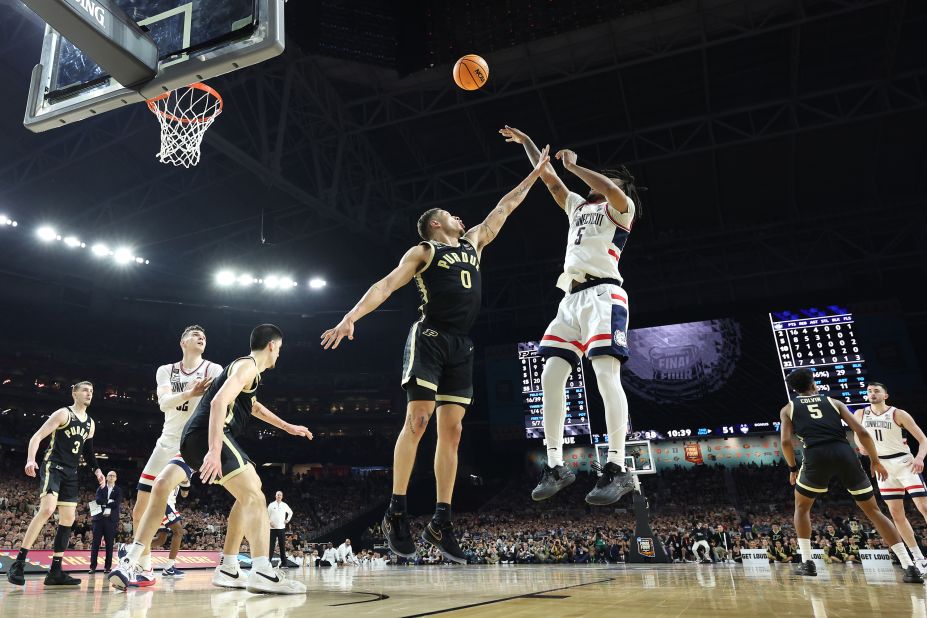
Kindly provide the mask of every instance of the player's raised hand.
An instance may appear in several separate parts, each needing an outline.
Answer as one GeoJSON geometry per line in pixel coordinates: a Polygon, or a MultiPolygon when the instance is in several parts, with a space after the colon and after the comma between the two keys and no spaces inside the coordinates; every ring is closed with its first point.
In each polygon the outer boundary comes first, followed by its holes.
{"type": "Polygon", "coordinates": [[[25,467],[25,474],[30,477],[35,477],[38,469],[38,464],[34,461],[28,461],[25,467]]]}
{"type": "Polygon", "coordinates": [[[923,472],[924,468],[924,463],[923,459],[915,457],[912,463],[912,470],[915,474],[919,474],[923,472]]]}
{"type": "Polygon", "coordinates": [[[294,425],[288,423],[285,428],[285,431],[291,435],[305,437],[310,440],[313,440],[313,434],[307,427],[299,425],[294,425]]]}
{"type": "Polygon", "coordinates": [[[567,169],[568,168],[577,163],[577,156],[575,152],[571,150],[567,149],[562,149],[556,153],[555,158],[561,161],[567,169]]]}
{"type": "Polygon", "coordinates": [[[537,177],[542,173],[544,167],[548,164],[550,160],[549,153],[550,147],[548,143],[541,151],[538,162],[532,172],[532,176],[537,177]]]}
{"type": "Polygon", "coordinates": [[[871,461],[870,470],[871,474],[879,480],[884,481],[888,476],[887,470],[881,462],[882,461],[873,460],[871,461]]]}
{"type": "Polygon", "coordinates": [[[519,144],[523,144],[530,139],[525,133],[516,128],[505,125],[504,128],[499,130],[499,133],[506,138],[505,142],[513,142],[519,144]]]}
{"type": "Polygon", "coordinates": [[[221,458],[219,452],[208,451],[199,470],[201,480],[206,484],[208,484],[221,477],[221,458]]]}
{"type": "Polygon", "coordinates": [[[321,336],[321,344],[324,349],[336,349],[343,338],[347,337],[349,340],[353,340],[354,332],[354,322],[346,317],[333,328],[325,331],[321,336]]]}

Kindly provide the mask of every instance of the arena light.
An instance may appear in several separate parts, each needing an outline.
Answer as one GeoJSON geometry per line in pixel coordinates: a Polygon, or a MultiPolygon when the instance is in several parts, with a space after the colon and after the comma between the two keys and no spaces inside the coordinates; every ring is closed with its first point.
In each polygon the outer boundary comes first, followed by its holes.
{"type": "Polygon", "coordinates": [[[18,223],[5,215],[0,215],[0,225],[4,225],[14,227],[18,226],[18,223]]]}
{"type": "Polygon", "coordinates": [[[263,280],[264,286],[270,289],[277,289],[280,283],[280,278],[275,275],[269,275],[263,280]]]}
{"type": "Polygon", "coordinates": [[[125,247],[122,247],[115,250],[113,254],[114,260],[119,264],[127,264],[133,261],[134,257],[131,250],[125,247]]]}
{"type": "Polygon", "coordinates": [[[71,248],[85,247],[85,244],[80,241],[77,237],[73,236],[65,237],[63,241],[65,245],[71,248]]]}
{"type": "Polygon", "coordinates": [[[92,246],[91,250],[93,254],[99,257],[105,257],[111,255],[112,253],[107,245],[103,243],[97,243],[92,246]]]}
{"type": "Polygon", "coordinates": [[[249,286],[256,282],[255,281],[251,274],[242,274],[237,277],[237,281],[239,285],[244,286],[249,286]]]}
{"type": "Polygon", "coordinates": [[[44,242],[51,242],[61,238],[53,228],[48,226],[41,226],[36,232],[37,237],[44,242]]]}
{"type": "Polygon", "coordinates": [[[232,272],[227,270],[224,270],[217,273],[215,277],[216,284],[220,286],[225,287],[229,286],[235,283],[236,279],[236,275],[232,272]]]}
{"type": "Polygon", "coordinates": [[[317,277],[310,280],[309,283],[310,288],[315,289],[319,289],[324,288],[328,283],[323,279],[317,277]]]}

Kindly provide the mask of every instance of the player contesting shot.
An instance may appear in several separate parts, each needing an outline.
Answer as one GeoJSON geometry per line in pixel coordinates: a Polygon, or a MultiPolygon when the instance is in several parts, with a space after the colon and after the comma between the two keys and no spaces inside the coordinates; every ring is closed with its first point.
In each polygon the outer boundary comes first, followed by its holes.
{"type": "Polygon", "coordinates": [[[324,349],[337,348],[343,337],[353,341],[355,322],[381,305],[394,292],[414,279],[422,297],[421,318],[411,326],[404,352],[402,384],[407,394],[407,416],[394,448],[392,498],[382,523],[390,548],[395,554],[410,559],[417,553],[409,526],[406,495],[418,445],[432,415],[437,407],[437,442],[434,465],[437,489],[437,503],[433,518],[422,533],[422,539],[440,550],[446,559],[465,564],[466,558],[456,539],[451,521],[451,504],[457,468],[457,450],[462,431],[462,420],[472,400],[473,343],[468,335],[480,309],[481,295],[480,261],[482,250],[494,240],[509,216],[521,203],[545,167],[549,166],[548,147],[544,147],[530,174],[501,200],[482,222],[468,231],[460,219],[443,210],[431,208],[420,217],[417,228],[422,242],[407,251],[396,268],[372,287],[335,327],[324,332],[321,337],[324,349]]]}
{"type": "Polygon", "coordinates": [[[879,510],[871,483],[865,472],[855,451],[847,440],[842,421],[848,425],[870,456],[872,475],[883,481],[887,476],[887,472],[878,455],[872,438],[844,404],[818,392],[812,370],[804,368],[791,372],[787,377],[788,387],[798,394],[780,411],[782,453],[790,471],[790,483],[795,486],[795,500],[794,521],[802,561],[796,573],[805,576],[817,576],[816,567],[812,559],[811,538],[812,528],[810,512],[816,498],[826,493],[831,480],[837,477],[873,524],[884,541],[896,555],[905,571],[904,582],[921,584],[923,580],[911,559],[894,524],[879,510]],[[793,435],[801,440],[804,450],[804,457],[801,468],[797,467],[793,443],[793,435]]]}

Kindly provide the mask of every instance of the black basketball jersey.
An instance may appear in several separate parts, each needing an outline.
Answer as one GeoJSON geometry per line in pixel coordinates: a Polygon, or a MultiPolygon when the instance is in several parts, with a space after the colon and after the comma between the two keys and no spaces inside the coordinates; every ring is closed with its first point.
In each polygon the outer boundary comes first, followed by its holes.
{"type": "MultiPolygon", "coordinates": [[[[250,418],[258,387],[260,383],[260,374],[258,374],[249,389],[245,389],[238,393],[227,409],[224,421],[224,428],[233,436],[238,436],[246,430],[250,418]]],[[[203,396],[193,414],[184,429],[184,435],[188,434],[193,431],[208,431],[211,402],[228,378],[232,369],[238,361],[257,363],[251,355],[233,360],[220,375],[215,378],[207,391],[203,396]]]]}
{"type": "Polygon", "coordinates": [[[77,469],[85,440],[90,434],[92,421],[88,414],[85,421],[81,421],[70,407],[67,407],[68,413],[68,420],[66,424],[55,429],[51,435],[51,439],[43,459],[67,468],[77,469]]]}
{"type": "Polygon", "coordinates": [[[791,418],[795,434],[799,437],[805,447],[812,447],[819,444],[842,441],[846,442],[846,436],[840,413],[828,397],[822,394],[794,397],[791,402],[791,418]]]}
{"type": "Polygon", "coordinates": [[[415,280],[422,299],[420,310],[425,324],[445,333],[455,335],[466,335],[475,321],[481,305],[481,283],[478,254],[475,247],[465,238],[461,238],[459,246],[455,247],[434,241],[423,243],[431,247],[431,258],[423,270],[416,275],[415,280]]]}

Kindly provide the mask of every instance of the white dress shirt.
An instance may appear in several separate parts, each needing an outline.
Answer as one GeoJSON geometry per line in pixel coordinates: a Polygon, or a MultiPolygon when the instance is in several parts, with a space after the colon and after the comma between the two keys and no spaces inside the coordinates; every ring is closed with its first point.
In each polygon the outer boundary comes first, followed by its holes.
{"type": "Polygon", "coordinates": [[[286,524],[293,516],[293,512],[285,502],[281,501],[279,503],[275,500],[268,505],[268,513],[270,521],[270,529],[281,529],[285,528],[286,524]]]}
{"type": "Polygon", "coordinates": [[[332,565],[336,564],[338,561],[338,556],[337,551],[333,548],[327,548],[324,552],[321,559],[328,562],[332,565]]]}

